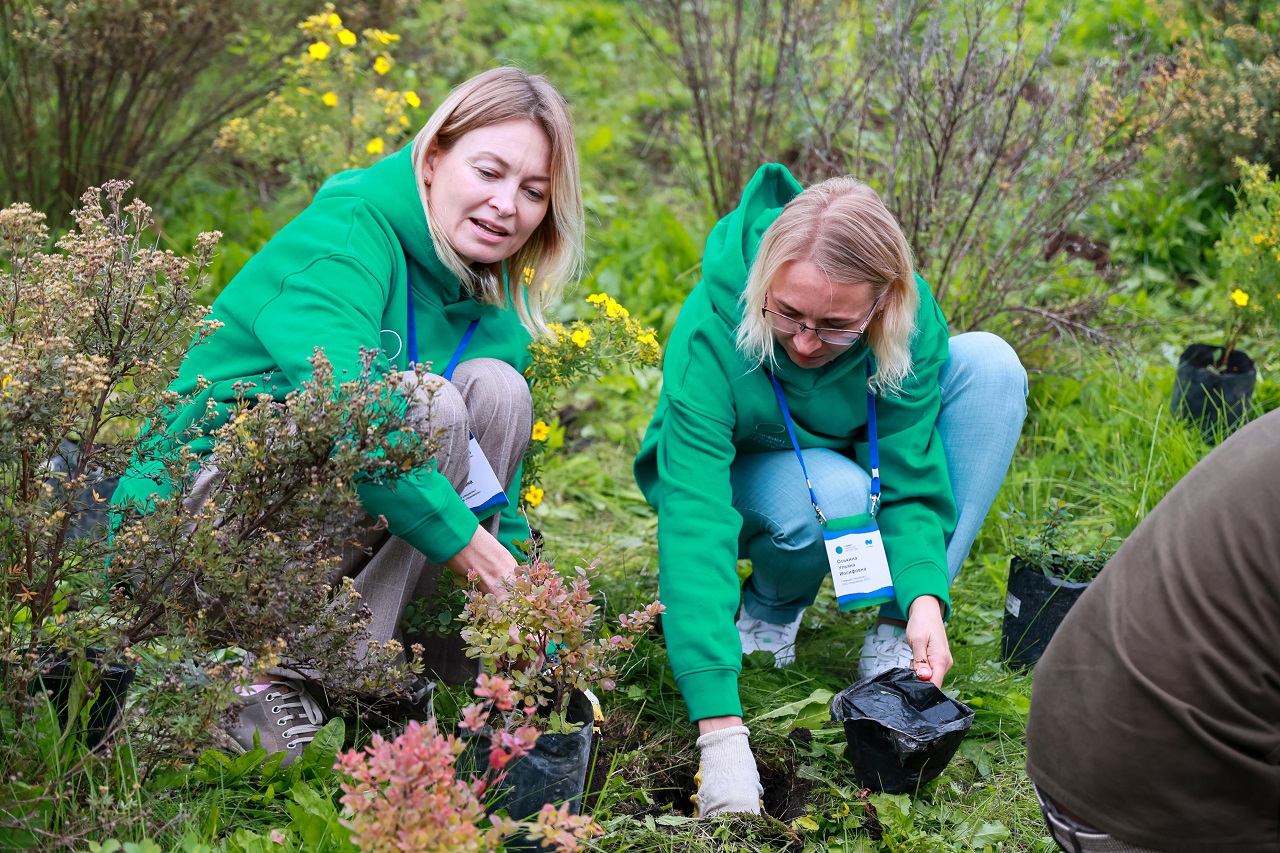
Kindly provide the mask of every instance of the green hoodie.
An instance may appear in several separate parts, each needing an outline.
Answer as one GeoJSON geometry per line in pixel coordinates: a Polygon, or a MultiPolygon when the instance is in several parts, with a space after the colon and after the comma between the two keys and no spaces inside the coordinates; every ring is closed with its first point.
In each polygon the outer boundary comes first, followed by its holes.
{"type": "MultiPolygon", "coordinates": [[[[741,318],[740,296],[763,233],[802,188],[783,166],[762,166],[745,189],[739,207],[716,225],[706,242],[702,280],[685,301],[666,349],[661,398],[635,464],[636,481],[659,515],[660,597],[667,609],[662,621],[671,663],[692,720],[742,713],[737,687],[742,647],[734,624],[741,593],[736,568],[741,517],[731,504],[730,467],[737,454],[789,449],[778,402],[764,370],[747,362],[736,348],[736,331],[741,318]]],[[[938,375],[948,356],[948,327],[926,284],[917,277],[921,300],[912,347],[913,373],[898,396],[878,396],[877,406],[883,503],[878,518],[899,604],[905,613],[916,596],[932,594],[949,607],[945,538],[954,529],[955,510],[946,463],[935,426],[940,407],[938,375]]],[[[811,369],[799,368],[778,346],[776,374],[782,383],[800,445],[848,452],[868,470],[866,431],[866,346],[859,344],[827,365],[811,369]]]]}
{"type": "MultiPolygon", "coordinates": [[[[462,359],[496,358],[523,372],[530,362],[527,346],[531,340],[513,309],[481,304],[466,294],[459,280],[438,259],[428,230],[413,171],[409,147],[367,169],[342,172],[327,181],[310,204],[251,259],[214,302],[210,318],[222,324],[208,339],[190,349],[170,390],[194,397],[165,418],[166,436],[176,438],[214,402],[213,416],[189,447],[202,457],[213,449],[212,431],[224,424],[235,408],[237,383],[253,384],[250,394],[267,392],[279,401],[312,374],[308,358],[321,346],[338,376],[359,374],[361,349],[384,349],[381,369],[407,370],[409,359],[402,342],[407,340],[408,291],[412,291],[420,360],[444,368],[471,320],[481,320],[462,359]],[[200,377],[211,384],[196,394],[200,377]]],[[[372,516],[385,515],[391,533],[403,538],[435,563],[451,558],[469,542],[479,522],[442,474],[430,469],[390,485],[364,485],[358,490],[363,506],[372,516]]],[[[160,462],[131,466],[112,500],[118,506],[129,500],[146,507],[150,494],[170,495],[160,462]]],[[[498,539],[507,544],[529,537],[527,522],[516,512],[520,475],[516,473],[501,520],[498,539]]]]}

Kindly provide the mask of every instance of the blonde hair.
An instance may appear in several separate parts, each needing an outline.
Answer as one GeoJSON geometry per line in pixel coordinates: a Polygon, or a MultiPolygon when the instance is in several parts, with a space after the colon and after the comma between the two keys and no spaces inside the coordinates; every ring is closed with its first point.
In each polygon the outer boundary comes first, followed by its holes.
{"type": "Polygon", "coordinates": [[[511,299],[523,326],[535,337],[546,333],[545,308],[556,300],[567,283],[577,281],[583,266],[584,214],[577,151],[567,102],[543,76],[530,75],[517,68],[505,66],[484,71],[456,87],[432,114],[413,142],[412,155],[415,177],[434,247],[443,264],[458,276],[469,293],[482,303],[504,306],[508,295],[501,281],[490,271],[473,268],[451,245],[431,208],[425,174],[425,158],[433,140],[441,152],[450,150],[461,137],[475,129],[523,118],[544,130],[550,142],[551,153],[549,205],[545,217],[523,246],[506,262],[512,290],[511,299]]]}
{"type": "Polygon", "coordinates": [[[835,287],[870,284],[880,305],[867,328],[867,336],[878,365],[870,384],[877,392],[898,393],[912,371],[910,344],[916,330],[919,295],[915,282],[911,250],[895,218],[871,188],[850,177],[837,177],[816,184],[792,199],[764,233],[740,300],[743,314],[737,333],[737,348],[752,364],[763,365],[766,360],[775,365],[773,330],[762,313],[769,285],[787,262],[812,262],[835,287]]]}

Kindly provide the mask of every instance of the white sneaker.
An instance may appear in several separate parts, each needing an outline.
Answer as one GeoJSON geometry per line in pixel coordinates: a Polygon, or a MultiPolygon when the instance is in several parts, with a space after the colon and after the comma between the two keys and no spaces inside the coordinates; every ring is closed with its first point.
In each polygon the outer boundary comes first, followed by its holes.
{"type": "Polygon", "coordinates": [[[744,655],[761,650],[771,652],[775,655],[775,667],[780,668],[790,665],[795,659],[795,641],[804,612],[803,608],[792,622],[785,624],[772,623],[749,616],[743,607],[737,620],[737,624],[744,655]]]}
{"type": "Polygon", "coordinates": [[[859,679],[867,679],[896,667],[910,667],[913,660],[912,650],[904,635],[906,629],[888,624],[880,624],[872,628],[866,635],[859,662],[859,679]]]}

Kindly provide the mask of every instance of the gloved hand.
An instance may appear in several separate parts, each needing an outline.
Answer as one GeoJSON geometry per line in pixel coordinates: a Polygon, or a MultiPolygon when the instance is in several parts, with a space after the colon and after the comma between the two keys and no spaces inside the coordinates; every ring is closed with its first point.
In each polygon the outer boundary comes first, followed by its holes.
{"type": "Polygon", "coordinates": [[[762,790],[755,760],[749,745],[749,728],[739,725],[718,730],[700,736],[697,741],[701,756],[699,773],[700,781],[695,801],[697,816],[705,818],[725,813],[743,813],[760,815],[762,790]]]}

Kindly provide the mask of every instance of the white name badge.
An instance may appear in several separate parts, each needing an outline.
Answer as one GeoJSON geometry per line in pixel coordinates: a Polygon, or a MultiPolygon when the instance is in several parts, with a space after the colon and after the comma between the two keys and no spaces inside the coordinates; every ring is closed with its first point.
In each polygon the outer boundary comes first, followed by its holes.
{"type": "Polygon", "coordinates": [[[509,502],[496,475],[474,436],[469,439],[470,463],[469,479],[460,493],[467,506],[476,513],[506,506],[509,502]]]}
{"type": "Polygon", "coordinates": [[[874,518],[866,514],[827,521],[823,534],[837,601],[841,610],[851,610],[885,603],[895,599],[890,571],[880,532],[874,518]]]}

